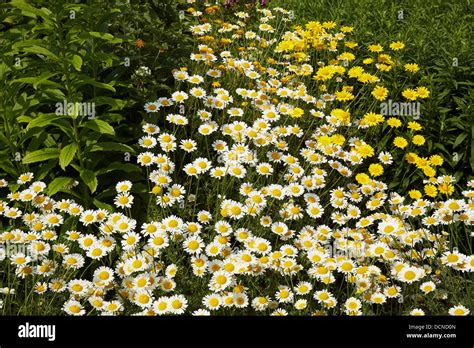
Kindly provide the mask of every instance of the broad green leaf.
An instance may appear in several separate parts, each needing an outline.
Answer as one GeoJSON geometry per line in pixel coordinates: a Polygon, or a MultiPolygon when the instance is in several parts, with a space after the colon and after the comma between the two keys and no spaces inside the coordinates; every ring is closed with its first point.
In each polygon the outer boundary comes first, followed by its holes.
{"type": "Polygon", "coordinates": [[[56,148],[44,148],[39,150],[33,151],[24,156],[22,163],[26,164],[40,162],[45,161],[51,159],[58,158],[60,154],[60,149],[56,148]]]}
{"type": "Polygon", "coordinates": [[[96,191],[98,183],[97,177],[96,177],[95,173],[89,170],[81,168],[80,172],[80,176],[83,181],[89,188],[92,194],[96,191]]]}
{"type": "Polygon", "coordinates": [[[52,159],[42,163],[38,170],[36,171],[35,175],[35,179],[41,181],[57,167],[57,161],[56,159],[52,159]]]}
{"type": "Polygon", "coordinates": [[[0,169],[1,169],[5,172],[15,177],[18,175],[16,174],[18,174],[16,169],[11,162],[5,159],[1,159],[3,160],[0,160],[0,169]]]}
{"type": "Polygon", "coordinates": [[[47,188],[46,193],[50,196],[54,195],[56,193],[73,182],[74,179],[67,177],[58,177],[51,181],[47,188]]]}
{"type": "Polygon", "coordinates": [[[74,139],[74,130],[72,126],[68,120],[64,119],[59,119],[54,122],[54,126],[58,128],[66,134],[71,141],[75,140],[74,139]]]}
{"type": "Polygon", "coordinates": [[[28,123],[32,121],[34,119],[30,116],[22,115],[18,117],[17,116],[16,121],[19,123],[28,123]]]}
{"type": "Polygon", "coordinates": [[[67,98],[66,97],[64,93],[59,89],[47,89],[41,91],[49,98],[53,100],[60,101],[61,101],[67,98]]]}
{"type": "Polygon", "coordinates": [[[50,11],[48,10],[43,9],[39,9],[33,6],[22,0],[12,0],[9,4],[14,7],[20,9],[23,13],[29,17],[32,17],[39,16],[45,19],[49,19],[50,11]]]}
{"type": "MultiPolygon", "coordinates": [[[[53,82],[48,80],[52,77],[58,74],[56,73],[46,72],[36,77],[36,81],[33,84],[33,88],[35,88],[35,89],[40,85],[45,83],[46,82],[53,82]]],[[[57,85],[55,82],[52,83],[57,85]]]]}
{"type": "Polygon", "coordinates": [[[20,49],[25,52],[30,53],[39,54],[50,58],[56,61],[60,60],[59,59],[58,56],[54,54],[54,53],[43,47],[35,45],[31,46],[23,47],[20,49]]]}
{"type": "Polygon", "coordinates": [[[114,209],[112,205],[102,202],[96,199],[93,199],[93,203],[96,207],[100,209],[104,209],[110,212],[110,213],[114,212],[114,209]]]}
{"type": "Polygon", "coordinates": [[[73,159],[75,155],[78,148],[78,147],[76,143],[72,143],[67,145],[61,150],[61,152],[59,158],[59,163],[62,169],[65,170],[65,169],[73,159]]]}
{"type": "Polygon", "coordinates": [[[113,127],[106,122],[98,119],[93,119],[88,121],[83,125],[83,126],[90,129],[100,133],[103,134],[115,135],[115,132],[113,127]]]}
{"type": "Polygon", "coordinates": [[[54,121],[62,117],[55,114],[43,114],[38,117],[34,118],[28,125],[26,129],[28,130],[37,127],[44,127],[53,124],[53,120],[54,121]]]}
{"type": "Polygon", "coordinates": [[[71,62],[76,70],[79,71],[81,71],[82,63],[83,63],[82,58],[78,55],[74,55],[71,60],[71,62]]]}

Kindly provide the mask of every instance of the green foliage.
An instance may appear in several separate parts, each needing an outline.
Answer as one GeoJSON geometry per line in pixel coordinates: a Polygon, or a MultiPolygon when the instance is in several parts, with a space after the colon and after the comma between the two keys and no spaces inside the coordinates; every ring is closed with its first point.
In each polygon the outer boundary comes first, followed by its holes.
{"type": "Polygon", "coordinates": [[[49,175],[59,174],[69,178],[79,178],[82,202],[90,205],[90,196],[97,188],[97,170],[108,163],[96,160],[98,150],[108,157],[108,150],[97,147],[97,143],[106,142],[120,145],[113,126],[124,120],[124,115],[120,113],[129,103],[116,97],[117,90],[123,83],[115,68],[123,63],[117,53],[118,45],[126,41],[107,32],[108,23],[119,13],[119,9],[112,9],[105,14],[88,5],[76,4],[65,4],[60,1],[37,1],[35,6],[23,1],[16,0],[2,6],[2,21],[5,27],[2,37],[1,80],[1,94],[2,133],[1,168],[13,177],[25,171],[33,171],[38,179],[42,179],[49,175]]]}
{"type": "Polygon", "coordinates": [[[132,65],[138,68],[143,66],[150,69],[150,74],[141,74],[135,69],[135,73],[130,77],[134,87],[129,90],[129,98],[139,105],[141,111],[144,103],[150,101],[155,100],[159,97],[167,94],[170,90],[173,82],[170,71],[191,54],[191,48],[193,44],[192,38],[188,33],[189,19],[185,14],[185,0],[153,0],[131,4],[124,4],[120,6],[121,12],[112,22],[109,29],[113,32],[131,39],[124,47],[123,55],[129,59],[132,65]]]}
{"type": "Polygon", "coordinates": [[[111,197],[102,193],[119,178],[139,179],[141,174],[125,165],[110,165],[133,159],[134,150],[129,144],[135,143],[142,119],[144,102],[162,96],[168,89],[170,70],[180,56],[188,55],[187,35],[181,28],[187,26],[178,13],[179,1],[154,1],[132,6],[128,3],[118,3],[108,6],[107,11],[97,11],[97,4],[66,4],[61,1],[34,1],[14,0],[0,6],[0,169],[9,177],[16,178],[21,172],[32,171],[38,180],[49,178],[63,187],[53,185],[52,190],[71,195],[87,206],[102,206],[102,202],[92,197],[99,187],[103,200],[111,197]],[[135,70],[141,66],[150,67],[153,73],[142,78],[135,70]],[[134,41],[139,38],[145,42],[144,48],[136,47],[134,41]],[[70,189],[76,179],[79,186],[70,189]]]}

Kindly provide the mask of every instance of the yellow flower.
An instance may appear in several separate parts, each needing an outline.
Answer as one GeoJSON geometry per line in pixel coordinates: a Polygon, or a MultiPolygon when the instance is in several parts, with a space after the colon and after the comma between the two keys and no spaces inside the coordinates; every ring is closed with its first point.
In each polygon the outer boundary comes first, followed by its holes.
{"type": "Polygon", "coordinates": [[[384,117],[380,114],[372,113],[374,112],[370,112],[366,114],[365,114],[363,118],[360,123],[361,127],[363,124],[363,126],[367,125],[368,126],[375,126],[383,122],[384,121],[384,117]]]}
{"type": "Polygon", "coordinates": [[[345,137],[343,135],[339,134],[335,134],[330,137],[331,143],[342,146],[343,145],[345,141],[345,137]]]}
{"type": "Polygon", "coordinates": [[[327,66],[325,66],[318,69],[314,78],[319,81],[324,81],[332,78],[337,71],[335,66],[329,65],[327,66]]]}
{"type": "Polygon", "coordinates": [[[363,64],[368,65],[374,62],[374,59],[370,58],[367,58],[363,60],[363,64]]]}
{"type": "Polygon", "coordinates": [[[330,114],[335,117],[344,124],[347,124],[350,120],[350,115],[349,111],[340,109],[333,109],[330,114]]]}
{"type": "Polygon", "coordinates": [[[303,116],[304,114],[304,110],[298,107],[297,107],[292,110],[291,109],[290,116],[293,118],[299,118],[303,116]]]}
{"type": "Polygon", "coordinates": [[[418,94],[415,89],[407,88],[402,92],[402,96],[407,99],[413,101],[417,99],[418,98],[418,94]]]}
{"type": "Polygon", "coordinates": [[[343,90],[344,91],[339,91],[335,92],[335,96],[338,101],[348,101],[354,99],[354,95],[351,93],[347,91],[343,90]]]}
{"type": "Polygon", "coordinates": [[[355,59],[355,55],[349,52],[343,52],[336,58],[340,61],[353,61],[355,59]]]}
{"type": "Polygon", "coordinates": [[[374,177],[375,177],[379,176],[383,174],[384,170],[382,166],[382,165],[378,164],[371,164],[369,167],[369,173],[374,177]]]}
{"type": "Polygon", "coordinates": [[[371,94],[375,97],[374,98],[380,101],[382,101],[386,99],[388,95],[388,89],[382,86],[377,85],[373,90],[371,94]]]}
{"type": "Polygon", "coordinates": [[[370,178],[367,174],[363,173],[360,173],[356,175],[356,180],[359,184],[363,185],[368,183],[370,182],[370,178]]]}
{"type": "Polygon", "coordinates": [[[409,64],[405,64],[404,67],[405,70],[411,72],[411,73],[415,73],[420,70],[418,64],[414,63],[407,63],[409,64]]]}
{"type": "Polygon", "coordinates": [[[408,163],[412,164],[416,163],[419,159],[418,155],[414,153],[409,153],[407,154],[406,154],[405,158],[408,163]]]}
{"type": "Polygon", "coordinates": [[[361,145],[356,148],[356,152],[363,158],[372,157],[374,154],[374,150],[370,145],[366,144],[365,145],[361,145]]]}
{"type": "Polygon", "coordinates": [[[383,51],[383,47],[379,44],[373,44],[368,46],[369,51],[374,52],[379,52],[383,51]]]}
{"type": "Polygon", "coordinates": [[[436,170],[433,168],[429,166],[425,166],[424,168],[423,166],[423,171],[424,175],[426,175],[428,177],[434,177],[436,174],[436,170]]]}
{"type": "Polygon", "coordinates": [[[421,135],[415,135],[412,139],[413,144],[417,145],[418,146],[422,146],[425,142],[425,138],[421,135]]]}
{"type": "Polygon", "coordinates": [[[347,73],[350,78],[356,78],[360,76],[364,73],[364,69],[363,68],[359,66],[356,66],[349,69],[347,73]]]}
{"type": "Polygon", "coordinates": [[[408,193],[410,197],[411,198],[417,200],[415,199],[420,199],[422,196],[421,192],[418,190],[410,190],[408,193]]]}
{"type": "Polygon", "coordinates": [[[399,136],[400,137],[396,137],[393,142],[394,146],[395,146],[402,149],[404,148],[408,145],[408,141],[404,138],[399,136]]]}
{"type": "Polygon", "coordinates": [[[332,29],[336,27],[336,23],[332,21],[327,21],[322,24],[323,27],[327,29],[332,29]]]}
{"type": "Polygon", "coordinates": [[[438,155],[432,155],[429,159],[430,164],[434,166],[440,166],[442,165],[444,161],[442,157],[438,155]]]}
{"type": "Polygon", "coordinates": [[[416,122],[413,121],[408,123],[408,128],[415,131],[419,131],[423,128],[422,127],[418,122],[416,122]]]}
{"type": "Polygon", "coordinates": [[[390,44],[390,48],[395,51],[397,51],[402,49],[406,46],[405,45],[404,43],[400,41],[395,41],[397,42],[393,42],[390,44]]]}
{"type": "Polygon", "coordinates": [[[426,195],[433,198],[437,196],[438,191],[435,185],[431,184],[428,184],[424,186],[424,191],[426,195]]]}
{"type": "Polygon", "coordinates": [[[438,188],[439,192],[443,194],[450,195],[454,192],[454,186],[451,184],[447,183],[443,183],[438,186],[438,188]]]}
{"type": "Polygon", "coordinates": [[[420,86],[416,88],[416,92],[418,96],[418,97],[423,98],[428,98],[430,94],[430,92],[426,87],[420,86]]]}
{"type": "Polygon", "coordinates": [[[400,120],[396,118],[392,117],[388,119],[387,122],[388,125],[393,128],[399,128],[402,124],[400,120]]]}
{"type": "Polygon", "coordinates": [[[358,46],[359,45],[355,42],[351,41],[347,41],[346,43],[345,41],[345,46],[352,49],[358,46]]]}

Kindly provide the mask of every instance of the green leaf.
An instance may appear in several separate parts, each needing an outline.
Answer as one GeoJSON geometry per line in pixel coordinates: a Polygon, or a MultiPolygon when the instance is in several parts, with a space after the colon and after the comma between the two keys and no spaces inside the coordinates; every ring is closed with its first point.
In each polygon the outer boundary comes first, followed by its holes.
{"type": "Polygon", "coordinates": [[[52,159],[42,163],[40,167],[36,172],[35,175],[35,179],[41,181],[49,174],[53,171],[53,169],[57,167],[57,161],[56,159],[52,159]]]}
{"type": "Polygon", "coordinates": [[[131,172],[140,172],[140,168],[136,165],[129,163],[113,162],[105,167],[100,169],[96,172],[98,174],[96,175],[101,175],[106,174],[113,171],[122,171],[130,173],[131,172]]]}
{"type": "Polygon", "coordinates": [[[80,176],[83,181],[89,188],[92,194],[96,191],[98,183],[97,177],[96,177],[95,173],[89,170],[81,168],[80,172],[80,176]]]}
{"type": "Polygon", "coordinates": [[[98,32],[90,31],[89,34],[90,36],[100,38],[106,40],[111,40],[115,37],[112,34],[108,33],[98,32]]]}
{"type": "Polygon", "coordinates": [[[1,169],[5,172],[15,177],[18,175],[18,174],[16,169],[11,162],[5,159],[1,159],[3,160],[0,160],[0,169],[1,169]]]}
{"type": "Polygon", "coordinates": [[[14,7],[19,9],[22,10],[22,11],[24,15],[28,15],[30,17],[34,17],[39,16],[45,19],[48,19],[50,12],[49,10],[41,9],[36,8],[24,1],[20,0],[12,0],[9,4],[14,7]]]}
{"type": "Polygon", "coordinates": [[[88,76],[84,74],[82,74],[73,80],[74,84],[79,87],[80,86],[89,84],[99,88],[105,89],[114,92],[116,92],[115,88],[110,84],[99,82],[88,76]]]}
{"type": "Polygon", "coordinates": [[[82,64],[83,63],[82,58],[78,55],[74,55],[71,60],[71,62],[76,70],[79,71],[81,70],[82,64]]]}
{"type": "Polygon", "coordinates": [[[44,94],[49,98],[53,100],[60,101],[61,101],[67,98],[66,97],[63,92],[59,89],[45,89],[47,90],[42,90],[43,94],[44,94]]]}
{"type": "Polygon", "coordinates": [[[123,42],[123,40],[117,37],[114,37],[112,34],[104,32],[99,32],[91,31],[87,33],[93,37],[99,38],[107,41],[112,44],[119,43],[123,42]]]}
{"type": "MultiPolygon", "coordinates": [[[[48,79],[54,76],[58,74],[57,73],[45,72],[43,73],[37,77],[36,76],[36,80],[33,84],[33,88],[35,89],[40,85],[46,82],[52,83],[48,79]]],[[[54,82],[53,84],[55,84],[54,82]]],[[[56,85],[58,85],[57,83],[56,85]]]]}
{"type": "Polygon", "coordinates": [[[6,63],[2,62],[0,65],[0,80],[4,80],[4,78],[7,72],[11,71],[11,70],[6,63]]]}
{"type": "Polygon", "coordinates": [[[73,159],[75,155],[78,148],[78,147],[76,143],[72,143],[67,145],[61,150],[61,152],[59,158],[59,163],[62,169],[65,170],[65,169],[73,159]]]}
{"type": "Polygon", "coordinates": [[[127,145],[119,143],[111,142],[101,142],[92,145],[89,150],[90,152],[103,151],[112,151],[125,152],[129,152],[132,154],[134,153],[134,149],[131,147],[127,145]]]}
{"type": "Polygon", "coordinates": [[[60,60],[59,59],[57,55],[45,48],[37,45],[32,45],[34,46],[20,47],[22,48],[18,48],[24,52],[38,54],[45,56],[56,61],[60,60]]]}
{"type": "Polygon", "coordinates": [[[100,209],[104,209],[110,212],[110,213],[114,212],[114,209],[112,205],[102,202],[96,199],[93,199],[93,203],[96,207],[100,209]]]}
{"type": "Polygon", "coordinates": [[[51,181],[47,188],[46,193],[50,196],[54,195],[56,193],[73,182],[74,179],[67,177],[58,177],[51,181]]]}
{"type": "Polygon", "coordinates": [[[453,145],[453,149],[460,145],[467,137],[469,135],[466,133],[461,133],[456,139],[453,145]]]}
{"type": "Polygon", "coordinates": [[[26,164],[40,162],[45,161],[51,159],[58,158],[60,154],[60,149],[56,148],[44,148],[39,150],[33,151],[27,154],[23,159],[22,163],[26,164]]]}
{"type": "Polygon", "coordinates": [[[93,119],[88,121],[84,124],[84,128],[85,127],[100,133],[103,134],[115,135],[115,133],[114,128],[107,123],[107,122],[97,119],[93,119]]]}
{"type": "Polygon", "coordinates": [[[28,130],[37,127],[44,127],[50,125],[54,121],[60,118],[61,117],[55,114],[43,114],[38,117],[37,117],[30,122],[29,123],[26,129],[28,130]]]}
{"type": "Polygon", "coordinates": [[[17,116],[16,121],[19,123],[28,123],[32,121],[33,119],[32,117],[24,115],[22,115],[18,117],[17,116]]]}

